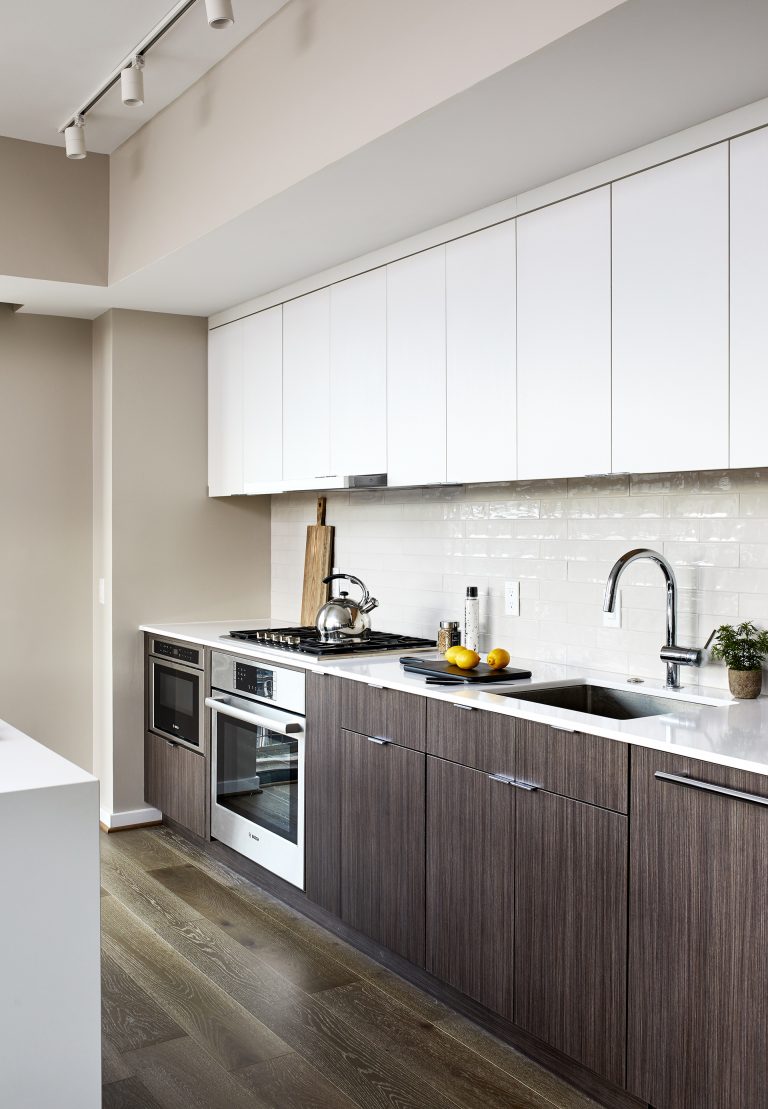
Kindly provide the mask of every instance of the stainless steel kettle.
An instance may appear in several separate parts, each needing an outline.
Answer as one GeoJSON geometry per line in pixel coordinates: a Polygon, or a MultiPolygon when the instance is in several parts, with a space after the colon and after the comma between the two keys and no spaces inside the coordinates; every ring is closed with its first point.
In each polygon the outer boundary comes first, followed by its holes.
{"type": "Polygon", "coordinates": [[[370,628],[370,620],[368,613],[378,606],[378,600],[370,596],[366,587],[360,579],[349,574],[337,573],[324,578],[323,583],[328,584],[337,579],[346,580],[360,588],[362,596],[359,601],[351,600],[347,591],[342,591],[339,596],[332,596],[319,610],[316,619],[316,626],[322,640],[329,642],[362,639],[368,638],[370,628]]]}

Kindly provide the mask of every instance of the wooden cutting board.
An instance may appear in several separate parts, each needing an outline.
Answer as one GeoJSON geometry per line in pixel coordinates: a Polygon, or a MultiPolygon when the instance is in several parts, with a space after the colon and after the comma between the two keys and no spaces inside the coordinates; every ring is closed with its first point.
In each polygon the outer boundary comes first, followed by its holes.
{"type": "Polygon", "coordinates": [[[326,508],[326,498],[321,496],[317,502],[317,523],[307,527],[307,533],[300,623],[305,626],[315,625],[318,610],[329,598],[329,587],[321,580],[332,572],[334,527],[325,524],[326,508]]]}

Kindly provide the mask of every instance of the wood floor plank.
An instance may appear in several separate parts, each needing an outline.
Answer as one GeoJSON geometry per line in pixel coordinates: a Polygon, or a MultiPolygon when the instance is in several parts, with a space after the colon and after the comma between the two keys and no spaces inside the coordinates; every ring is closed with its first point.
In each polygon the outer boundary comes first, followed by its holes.
{"type": "Polygon", "coordinates": [[[226,888],[193,864],[186,863],[179,866],[149,870],[148,874],[242,945],[258,953],[261,960],[308,993],[324,990],[355,981],[359,978],[337,962],[299,942],[291,931],[277,924],[275,920],[251,905],[234,891],[226,888]]]}
{"type": "Polygon", "coordinates": [[[543,1095],[558,1109],[600,1109],[595,1101],[473,1022],[454,1012],[451,1016],[437,1023],[440,1029],[517,1079],[543,1095]]]}
{"type": "Polygon", "coordinates": [[[466,1109],[551,1109],[551,1104],[535,1092],[438,1029],[435,1025],[421,1020],[368,983],[357,983],[318,995],[318,1000],[338,1016],[395,1057],[413,1073],[436,1085],[444,1095],[466,1109]]]}
{"type": "Polygon", "coordinates": [[[320,1072],[294,1053],[246,1069],[233,1074],[237,1081],[258,1095],[261,1103],[271,1109],[366,1109],[347,1097],[335,1086],[326,1080],[320,1072]]]}
{"type": "Polygon", "coordinates": [[[177,865],[181,857],[166,838],[158,834],[159,829],[134,829],[101,837],[101,847],[102,855],[124,854],[146,868],[177,865]]]}
{"type": "Polygon", "coordinates": [[[102,1084],[105,1085],[132,1077],[132,1072],[125,1059],[104,1033],[102,1033],[102,1084]]]}
{"type": "Polygon", "coordinates": [[[102,1033],[119,1053],[183,1035],[183,1031],[169,1015],[106,953],[102,953],[102,1033]]]}
{"type": "Polygon", "coordinates": [[[134,1051],[128,1057],[128,1062],[145,1087],[163,1109],[264,1109],[264,1105],[255,1093],[245,1089],[233,1075],[218,1065],[216,1060],[189,1039],[178,1039],[134,1051]]]}
{"type": "Polygon", "coordinates": [[[103,905],[102,932],[105,949],[155,1001],[165,1009],[186,1033],[208,1050],[226,1070],[243,1068],[289,1052],[290,1048],[273,1032],[239,1005],[125,909],[112,897],[103,905]]]}
{"type": "Polygon", "coordinates": [[[139,1079],[134,1076],[120,1081],[104,1084],[102,1090],[102,1109],[163,1109],[162,1105],[154,1098],[139,1079]]]}

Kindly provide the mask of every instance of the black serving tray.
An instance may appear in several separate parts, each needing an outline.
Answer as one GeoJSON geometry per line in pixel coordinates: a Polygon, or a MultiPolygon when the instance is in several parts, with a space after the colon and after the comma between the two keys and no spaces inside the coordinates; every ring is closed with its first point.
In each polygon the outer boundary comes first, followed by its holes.
{"type": "Polygon", "coordinates": [[[444,660],[424,659],[414,656],[402,656],[400,662],[406,672],[420,674],[428,679],[449,683],[484,684],[525,679],[532,677],[531,671],[512,667],[493,670],[485,663],[479,663],[473,670],[464,670],[455,665],[444,660]]]}

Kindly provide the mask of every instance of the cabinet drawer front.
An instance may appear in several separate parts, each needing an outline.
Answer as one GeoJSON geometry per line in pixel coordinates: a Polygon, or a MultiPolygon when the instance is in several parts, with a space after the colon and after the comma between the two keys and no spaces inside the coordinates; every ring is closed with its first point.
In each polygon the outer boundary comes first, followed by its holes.
{"type": "Polygon", "coordinates": [[[342,701],[342,727],[360,734],[386,739],[412,749],[420,751],[425,751],[426,709],[426,699],[415,695],[351,680],[343,682],[342,701]]]}
{"type": "Polygon", "coordinates": [[[179,823],[197,835],[203,837],[207,835],[207,760],[203,755],[164,739],[151,733],[145,733],[145,799],[162,811],[163,815],[179,823]]]}
{"type": "Polygon", "coordinates": [[[628,746],[620,742],[577,732],[569,732],[529,721],[519,721],[518,729],[516,777],[551,792],[624,813],[628,812],[628,746]]]}
{"type": "Polygon", "coordinates": [[[462,707],[452,703],[430,700],[427,705],[427,753],[490,773],[500,773],[511,775],[515,774],[515,739],[518,722],[507,716],[479,709],[462,707]]]}

